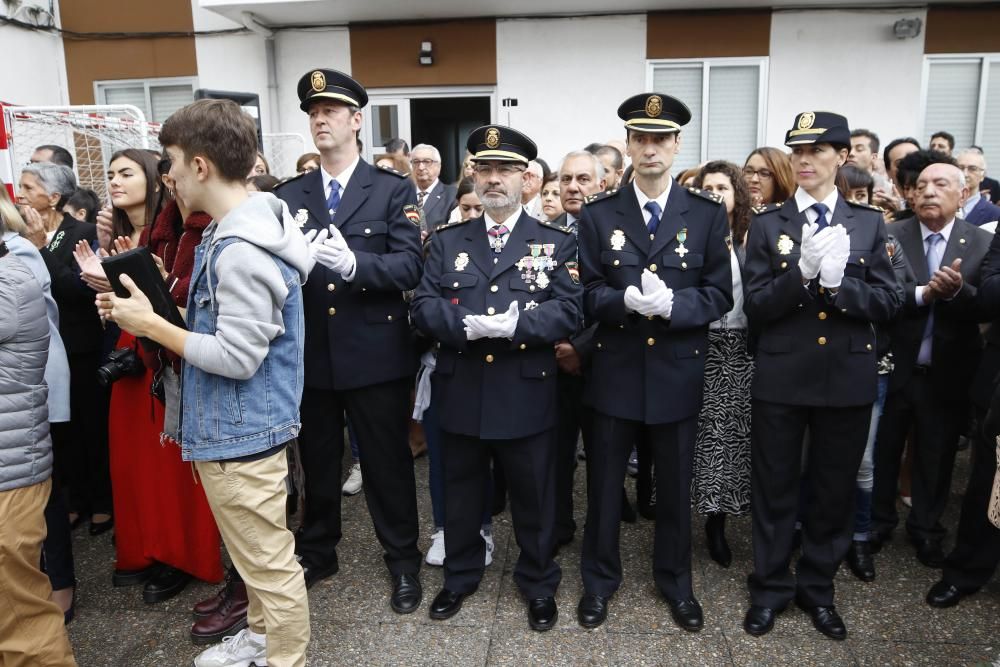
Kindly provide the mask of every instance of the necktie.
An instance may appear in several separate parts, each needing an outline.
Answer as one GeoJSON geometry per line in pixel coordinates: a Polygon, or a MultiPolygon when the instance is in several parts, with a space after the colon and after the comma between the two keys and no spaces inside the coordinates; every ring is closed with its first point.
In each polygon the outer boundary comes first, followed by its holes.
{"type": "Polygon", "coordinates": [[[426,199],[427,195],[427,191],[419,191],[417,197],[417,206],[422,209],[426,199]]]}
{"type": "Polygon", "coordinates": [[[332,180],[330,184],[330,194],[326,203],[329,216],[332,221],[341,200],[340,193],[340,185],[338,181],[332,180]]]}
{"type": "Polygon", "coordinates": [[[818,226],[817,228],[817,232],[823,229],[829,225],[827,218],[827,214],[829,213],[829,208],[824,204],[819,202],[812,205],[810,208],[816,212],[818,216],[816,222],[818,226]]]}
{"type": "Polygon", "coordinates": [[[504,246],[506,236],[509,232],[508,228],[504,225],[498,224],[492,227],[488,230],[488,234],[491,238],[492,236],[491,245],[495,253],[500,253],[504,246]]]}
{"type": "MultiPolygon", "coordinates": [[[[928,276],[932,277],[940,267],[944,249],[943,235],[939,233],[933,233],[927,237],[927,250],[926,257],[928,276]]],[[[920,365],[930,365],[932,358],[932,348],[934,313],[933,303],[930,308],[916,362],[920,365]]]]}
{"type": "Polygon", "coordinates": [[[661,209],[658,203],[654,201],[650,201],[645,204],[644,209],[650,213],[650,218],[647,224],[648,229],[651,236],[655,235],[657,229],[660,222],[661,209]]]}

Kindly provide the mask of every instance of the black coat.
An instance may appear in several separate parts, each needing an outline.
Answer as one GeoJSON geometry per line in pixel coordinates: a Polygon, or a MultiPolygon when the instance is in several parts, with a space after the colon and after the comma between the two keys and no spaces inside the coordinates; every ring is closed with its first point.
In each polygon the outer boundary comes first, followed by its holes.
{"type": "Polygon", "coordinates": [[[439,348],[432,392],[443,431],[487,439],[515,439],[537,434],[556,425],[557,367],[552,345],[578,330],[584,290],[569,272],[578,250],[574,234],[535,219],[522,211],[499,257],[490,247],[483,217],[444,226],[433,234],[424,273],[412,303],[412,318],[421,331],[438,342],[439,348]],[[512,301],[518,301],[519,317],[513,340],[486,338],[468,342],[462,318],[470,314],[500,314],[507,310],[512,301]],[[525,279],[517,262],[532,253],[528,244],[553,244],[554,267],[546,272],[547,280],[525,279]]]}
{"type": "Polygon", "coordinates": [[[73,256],[73,251],[77,243],[82,240],[92,245],[96,239],[96,225],[75,218],[64,212],[63,219],[48,245],[40,250],[51,277],[51,291],[59,310],[59,329],[68,355],[99,352],[102,347],[103,331],[95,304],[95,292],[82,282],[79,268],[73,256]]]}
{"type": "Polygon", "coordinates": [[[423,205],[423,213],[425,229],[429,231],[436,229],[439,225],[447,223],[451,212],[455,205],[457,189],[454,185],[445,184],[439,181],[435,187],[428,194],[423,205]]]}
{"type": "Polygon", "coordinates": [[[591,369],[585,388],[584,402],[606,415],[651,424],[676,422],[696,415],[701,408],[708,325],[733,307],[730,255],[725,241],[729,233],[725,208],[708,194],[683,188],[673,182],[655,239],[651,240],[632,185],[599,196],[584,206],[579,222],[581,278],[586,288],[585,313],[588,322],[597,323],[591,369]],[[674,291],[671,320],[625,312],[624,291],[630,284],[641,288],[641,273],[648,267],[674,291]],[[678,253],[682,231],[686,229],[685,252],[678,253]]]}
{"type": "Polygon", "coordinates": [[[901,308],[902,294],[886,249],[886,230],[880,211],[838,197],[832,223],[843,225],[849,234],[851,249],[842,284],[835,296],[820,286],[818,279],[804,287],[799,263],[802,226],[808,219],[798,211],[794,198],[755,214],[750,229],[744,273],[745,311],[756,334],[755,374],[752,389],[753,398],[781,404],[824,407],[847,407],[874,403],[877,391],[876,339],[873,324],[889,323],[901,308]]]}
{"type": "MultiPolygon", "coordinates": [[[[412,181],[396,172],[374,167],[360,160],[347,185],[335,216],[335,223],[356,255],[357,266],[354,280],[348,283],[337,273],[317,263],[303,288],[305,315],[305,387],[342,390],[368,386],[406,377],[416,372],[417,360],[411,338],[403,292],[415,288],[420,279],[422,260],[419,227],[407,217],[403,207],[416,204],[412,181]]],[[[291,213],[303,226],[303,231],[324,229],[330,226],[321,173],[315,170],[280,184],[273,192],[286,202],[291,213]]]]}

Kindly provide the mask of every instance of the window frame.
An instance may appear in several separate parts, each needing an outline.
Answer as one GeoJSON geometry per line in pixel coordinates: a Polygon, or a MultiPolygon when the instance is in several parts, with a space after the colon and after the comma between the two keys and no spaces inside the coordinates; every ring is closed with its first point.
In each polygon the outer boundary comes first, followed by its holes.
{"type": "Polygon", "coordinates": [[[701,107],[702,111],[701,124],[702,130],[700,140],[698,164],[711,159],[707,154],[709,133],[711,130],[709,120],[709,101],[711,68],[715,67],[756,65],[758,70],[757,136],[755,142],[756,147],[763,145],[766,127],[769,56],[749,56],[745,57],[724,57],[665,59],[647,59],[645,84],[646,89],[652,91],[655,73],[658,68],[691,68],[696,65],[702,67],[702,92],[701,107]]]}
{"type": "Polygon", "coordinates": [[[181,77],[163,77],[132,79],[98,80],[93,81],[94,99],[98,105],[108,105],[106,91],[117,88],[132,88],[141,85],[143,89],[147,114],[145,110],[140,109],[148,122],[155,122],[152,118],[152,88],[182,85],[191,85],[192,99],[193,101],[195,92],[198,88],[196,76],[183,76],[181,77]]]}
{"type": "MultiPolygon", "coordinates": [[[[978,53],[948,54],[925,54],[922,65],[919,120],[922,136],[930,137],[930,133],[941,128],[928,129],[926,125],[930,70],[933,63],[949,62],[957,64],[967,64],[976,63],[980,65],[980,81],[978,93],[975,127],[972,144],[982,145],[986,122],[986,105],[989,89],[989,75],[990,65],[995,63],[1000,64],[1000,52],[982,52],[978,53]]],[[[1000,86],[1000,79],[994,84],[1000,86]]]]}

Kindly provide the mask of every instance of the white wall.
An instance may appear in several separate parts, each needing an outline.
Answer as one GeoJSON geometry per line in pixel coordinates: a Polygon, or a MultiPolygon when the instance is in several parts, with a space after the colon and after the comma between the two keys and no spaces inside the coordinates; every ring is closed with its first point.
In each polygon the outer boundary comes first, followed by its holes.
{"type": "Polygon", "coordinates": [[[518,106],[511,110],[510,124],[533,139],[539,147],[539,154],[555,169],[565,154],[593,142],[624,137],[623,123],[616,115],[617,106],[629,96],[643,92],[645,84],[646,19],[644,15],[532,20],[497,20],[498,89],[495,116],[499,123],[507,124],[507,111],[499,105],[504,97],[518,98],[518,106]]]}
{"type": "Polygon", "coordinates": [[[297,83],[303,75],[317,68],[331,68],[350,74],[351,66],[349,32],[347,28],[326,28],[311,30],[277,32],[275,46],[278,87],[278,128],[272,131],[298,133],[304,137],[306,152],[314,150],[308,126],[308,117],[299,107],[297,83]]]}
{"type": "Polygon", "coordinates": [[[923,31],[918,38],[899,40],[892,35],[892,24],[900,18],[920,18],[926,30],[926,8],[903,10],[854,10],[776,11],[772,17],[766,136],[766,145],[781,146],[797,112],[811,110],[825,110],[844,114],[853,128],[865,127],[879,135],[883,145],[895,137],[908,135],[920,138],[921,85],[924,42],[923,31]]]}
{"type": "MultiPolygon", "coordinates": [[[[7,25],[0,25],[0,43],[6,62],[0,68],[0,101],[21,105],[68,105],[69,97],[62,38],[57,34],[29,30],[7,25]]],[[[35,5],[47,8],[49,2],[35,2],[27,0],[25,6],[35,5]]],[[[0,15],[9,15],[9,10],[0,3],[0,15]]],[[[22,11],[17,17],[27,21],[22,11]]]]}

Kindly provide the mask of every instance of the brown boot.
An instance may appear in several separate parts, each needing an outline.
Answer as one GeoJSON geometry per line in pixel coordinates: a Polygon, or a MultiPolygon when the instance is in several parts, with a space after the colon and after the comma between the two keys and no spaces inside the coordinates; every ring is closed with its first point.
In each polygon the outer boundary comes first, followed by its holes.
{"type": "Polygon", "coordinates": [[[193,642],[198,645],[215,643],[225,637],[236,633],[247,626],[247,616],[248,600],[245,582],[234,582],[224,587],[222,600],[216,609],[209,615],[201,618],[195,622],[191,629],[191,637],[193,642]]]}
{"type": "Polygon", "coordinates": [[[427,452],[427,446],[422,424],[411,419],[409,423],[409,445],[413,459],[421,457],[427,452]]]}

